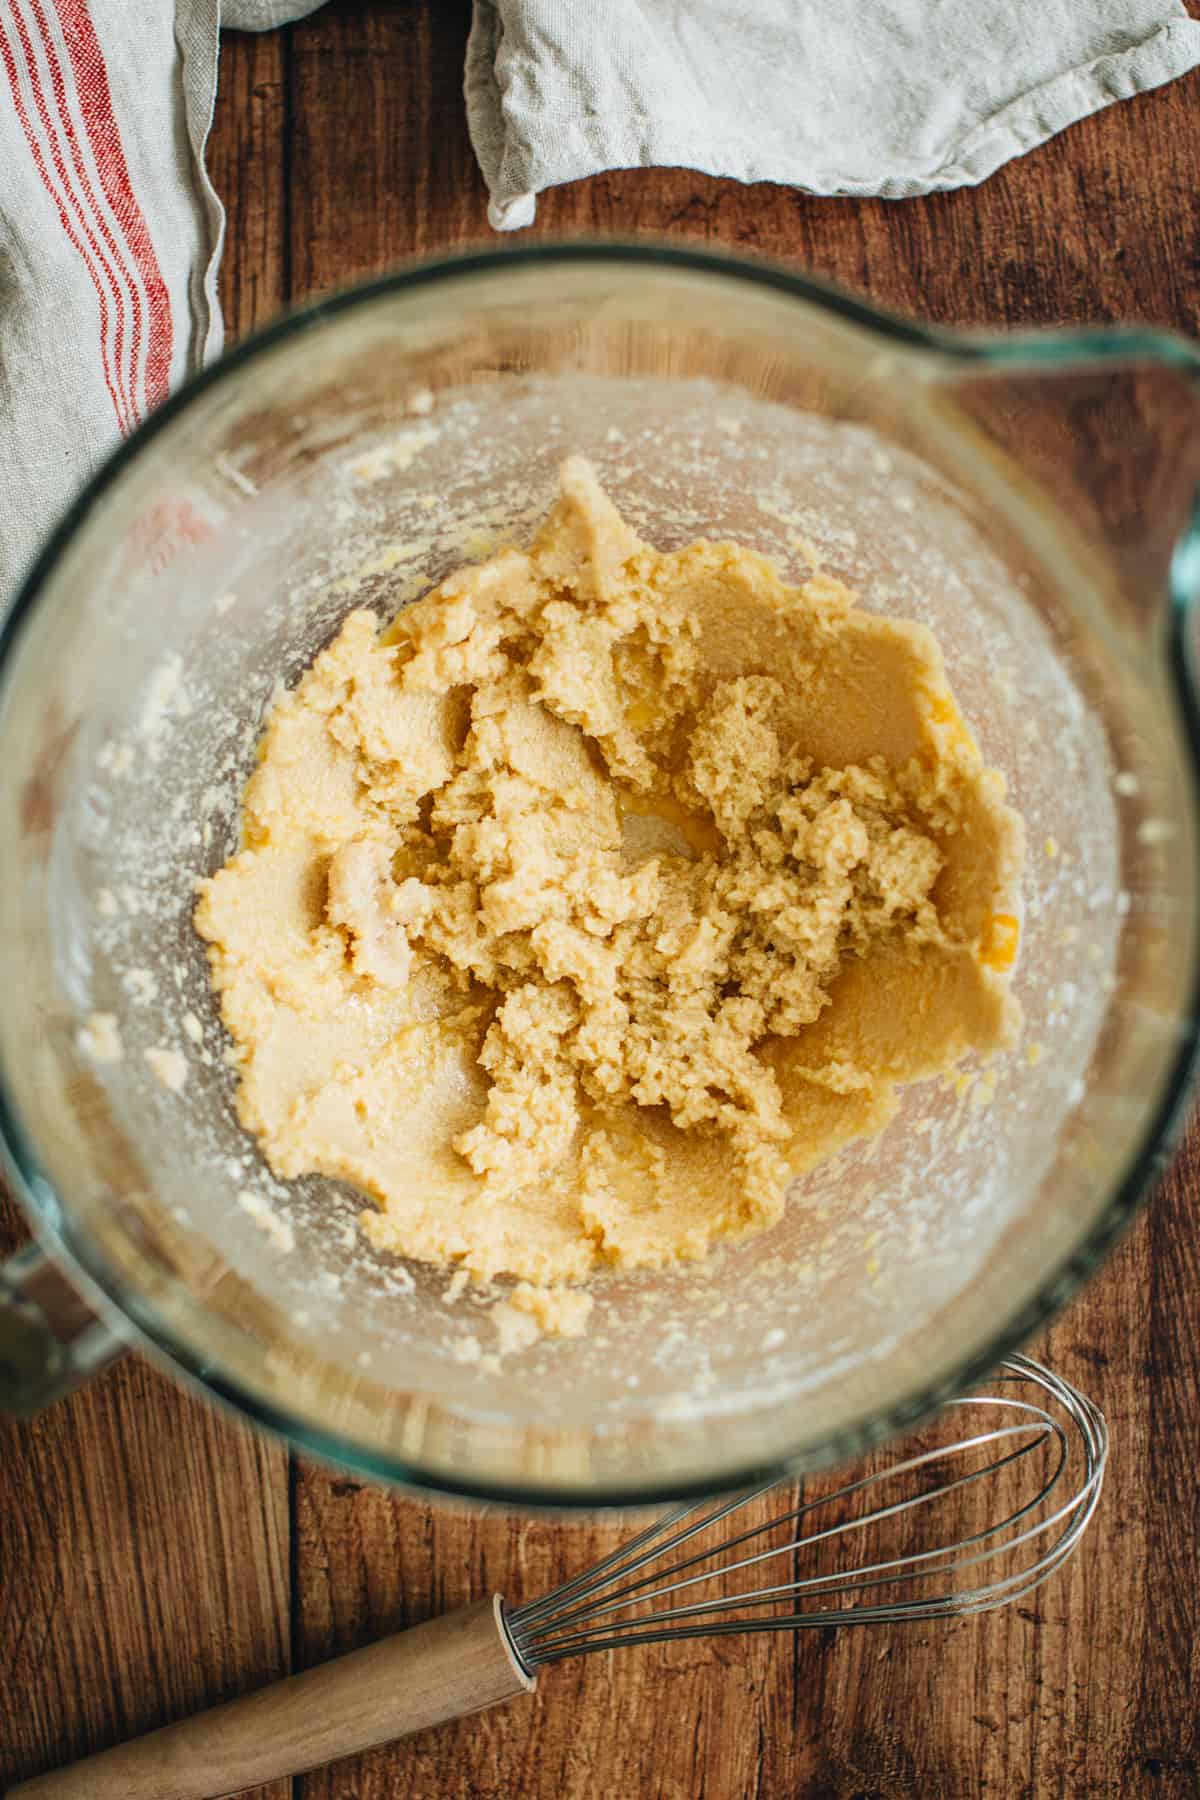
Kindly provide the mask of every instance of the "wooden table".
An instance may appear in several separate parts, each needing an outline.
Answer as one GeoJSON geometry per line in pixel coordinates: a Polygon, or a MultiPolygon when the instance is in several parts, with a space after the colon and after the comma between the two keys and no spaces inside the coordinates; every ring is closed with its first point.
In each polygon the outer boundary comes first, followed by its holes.
{"type": "MultiPolygon", "coordinates": [[[[626,1800],[739,1800],[752,1796],[902,1797],[1190,1796],[1200,1792],[1197,1471],[1200,1466],[1200,1349],[1195,1201],[1200,1187],[1200,1136],[1193,1135],[1173,1174],[1113,1261],[1034,1351],[1089,1389],[1107,1412],[1116,1445],[1103,1507],[1077,1560],[1027,1608],[937,1628],[723,1641],[568,1664],[543,1676],[536,1700],[258,1793],[273,1800],[626,1800]]],[[[30,1426],[0,1426],[0,1781],[58,1762],[318,1660],[503,1583],[530,1595],[613,1540],[611,1527],[579,1523],[558,1527],[438,1510],[303,1462],[201,1405],[133,1358],[30,1426]]],[[[1200,332],[1200,75],[1086,121],[976,189],[909,203],[828,201],[671,170],[604,176],[544,197],[534,234],[654,232],[757,251],[838,280],[892,307],[954,323],[1147,319],[1200,332]]],[[[410,257],[488,238],[484,191],[468,143],[460,95],[467,0],[333,5],[287,33],[226,39],[210,167],[230,211],[223,293],[231,338],[267,320],[282,306],[410,257]]]]}

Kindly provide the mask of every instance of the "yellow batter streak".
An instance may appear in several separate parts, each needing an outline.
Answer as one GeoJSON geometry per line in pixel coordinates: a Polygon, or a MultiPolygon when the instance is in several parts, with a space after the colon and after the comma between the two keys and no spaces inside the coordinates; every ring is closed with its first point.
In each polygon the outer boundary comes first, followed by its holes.
{"type": "Polygon", "coordinates": [[[769,1228],[780,1216],[787,1179],[891,1117],[897,1084],[951,1068],[970,1049],[989,1051],[1010,1040],[1016,1012],[1004,975],[1016,951],[1020,824],[962,722],[933,636],[915,624],[869,615],[830,577],[788,588],[765,559],[735,544],[700,542],[672,555],[653,551],[625,525],[581,460],[564,467],[561,497],[528,553],[510,549],[449,579],[380,634],[373,614],[357,611],[271,717],[244,804],[244,847],[204,886],[196,913],[240,1069],[239,1114],[281,1177],[315,1171],[354,1183],[380,1204],[363,1222],[378,1246],[489,1278],[504,1272],[522,1279],[507,1302],[533,1330],[582,1330],[587,1297],[565,1290],[600,1266],[651,1268],[702,1256],[714,1240],[769,1228]]]}

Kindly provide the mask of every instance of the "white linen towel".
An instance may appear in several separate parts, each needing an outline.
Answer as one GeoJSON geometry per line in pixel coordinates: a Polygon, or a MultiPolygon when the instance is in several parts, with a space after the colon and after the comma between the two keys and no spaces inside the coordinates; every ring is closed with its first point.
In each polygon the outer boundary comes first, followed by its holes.
{"type": "Polygon", "coordinates": [[[767,180],[822,194],[904,198],[975,183],[1083,116],[1181,75],[1200,61],[1200,27],[1176,0],[857,0],[603,0],[475,0],[465,85],[472,141],[491,194],[490,222],[499,230],[530,224],[538,192],[600,171],[645,165],[684,166],[749,182],[767,180]]]}

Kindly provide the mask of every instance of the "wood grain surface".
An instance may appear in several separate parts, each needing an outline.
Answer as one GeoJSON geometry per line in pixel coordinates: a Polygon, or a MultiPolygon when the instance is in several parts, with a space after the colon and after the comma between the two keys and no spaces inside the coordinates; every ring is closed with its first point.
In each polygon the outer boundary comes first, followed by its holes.
{"type": "MultiPolygon", "coordinates": [[[[272,1800],[741,1800],[748,1796],[851,1800],[1128,1796],[1178,1800],[1200,1793],[1197,1470],[1200,1466],[1200,1336],[1196,1329],[1200,1139],[1194,1134],[1154,1202],[1100,1277],[1033,1351],[1092,1393],[1108,1414],[1115,1446],[1103,1507],[1075,1563],[1025,1608],[947,1626],[698,1643],[568,1664],[544,1674],[535,1699],[258,1792],[272,1800]]],[[[496,1589],[529,1598],[612,1544],[616,1527],[441,1510],[310,1465],[254,1438],[131,1359],[33,1424],[0,1426],[0,1782],[39,1769],[496,1589]]],[[[767,254],[933,320],[1003,324],[1143,318],[1200,333],[1200,76],[1085,120],[976,189],[905,203],[831,201],[668,170],[609,174],[544,196],[533,235],[658,233],[767,254]]],[[[230,337],[240,336],[285,305],[418,255],[491,238],[460,99],[466,0],[332,5],[285,33],[225,39],[210,167],[230,212],[223,292],[230,337]]]]}

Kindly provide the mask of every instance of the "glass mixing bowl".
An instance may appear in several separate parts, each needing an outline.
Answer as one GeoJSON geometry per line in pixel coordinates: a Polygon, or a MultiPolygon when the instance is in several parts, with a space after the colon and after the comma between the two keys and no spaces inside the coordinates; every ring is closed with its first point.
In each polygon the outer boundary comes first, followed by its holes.
{"type": "Polygon", "coordinates": [[[578,243],[416,267],[285,319],[196,379],[111,458],[52,537],[9,616],[0,647],[2,1127],[14,1180],[40,1239],[99,1315],[69,1309],[39,1249],[10,1264],[2,1345],[11,1400],[32,1406],[126,1340],[143,1343],[251,1418],[366,1473],[514,1503],[627,1503],[767,1478],[850,1455],[941,1402],[1043,1322],[1095,1264],[1159,1167],[1186,1088],[1197,988],[1196,716],[1186,667],[1188,614],[1200,581],[1198,354],[1181,340],[1136,332],[995,339],[921,330],[785,273],[688,251],[578,243]],[[1029,825],[1022,945],[1014,977],[1026,1020],[1021,1044],[985,1075],[912,1086],[891,1126],[798,1182],[783,1223],[688,1270],[601,1278],[588,1337],[542,1341],[493,1370],[476,1356],[490,1329],[470,1297],[445,1304],[446,1274],[375,1254],[355,1224],[362,1198],[322,1179],[275,1183],[233,1115],[234,1081],[191,917],[195,883],[236,845],[238,798],[267,708],[357,604],[388,615],[458,565],[527,532],[552,501],[560,459],[583,451],[629,518],[658,546],[729,535],[770,555],[793,577],[818,563],[858,588],[865,606],[924,621],[939,635],[962,706],[1029,825]]]}

